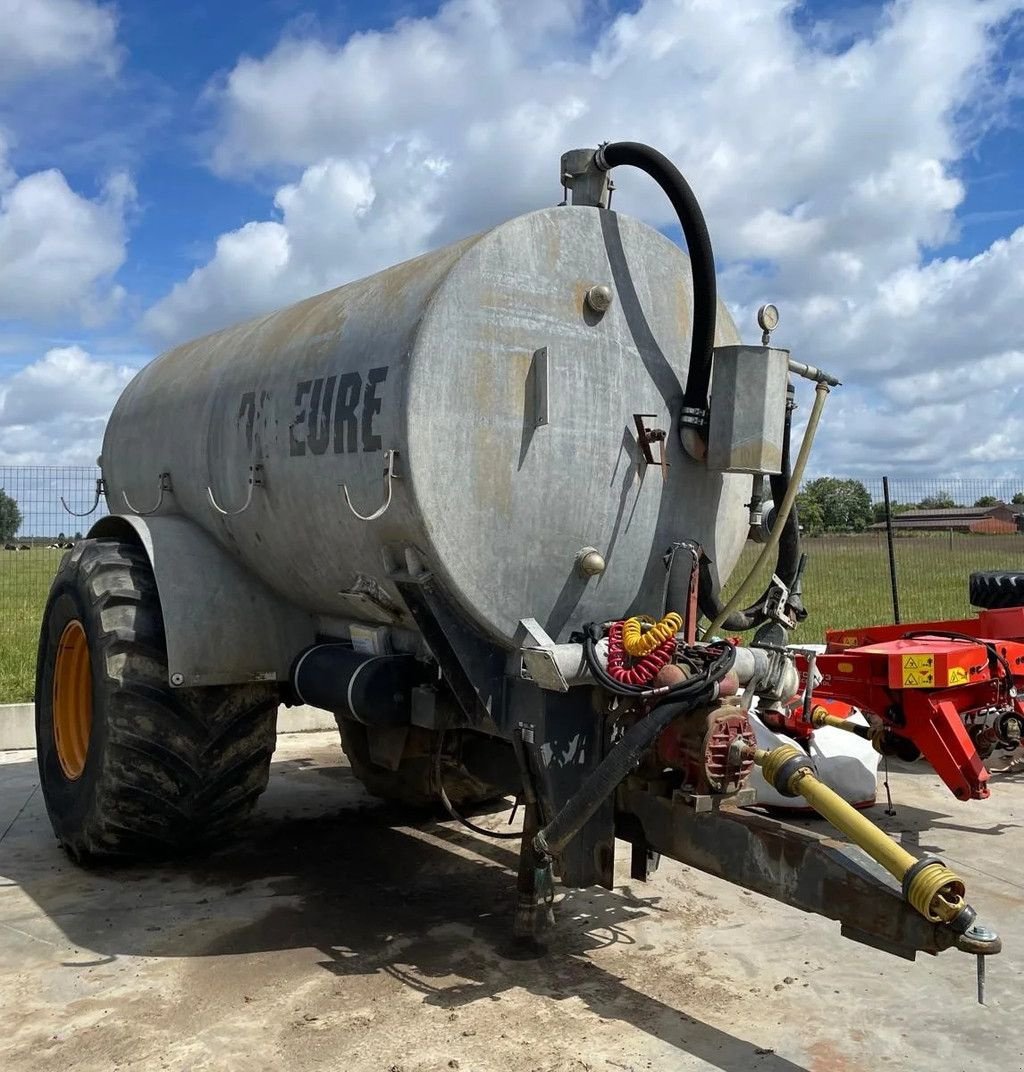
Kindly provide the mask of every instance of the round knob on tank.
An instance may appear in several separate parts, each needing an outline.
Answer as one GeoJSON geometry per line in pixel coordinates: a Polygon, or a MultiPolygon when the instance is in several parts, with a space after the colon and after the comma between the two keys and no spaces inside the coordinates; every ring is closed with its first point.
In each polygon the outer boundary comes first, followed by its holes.
{"type": "Polygon", "coordinates": [[[585,295],[585,300],[590,309],[597,313],[604,313],[611,307],[613,300],[613,293],[611,287],[606,284],[596,284],[588,289],[585,295]]]}
{"type": "Polygon", "coordinates": [[[596,548],[584,547],[577,555],[577,567],[583,576],[596,576],[602,574],[606,568],[606,561],[596,548]]]}

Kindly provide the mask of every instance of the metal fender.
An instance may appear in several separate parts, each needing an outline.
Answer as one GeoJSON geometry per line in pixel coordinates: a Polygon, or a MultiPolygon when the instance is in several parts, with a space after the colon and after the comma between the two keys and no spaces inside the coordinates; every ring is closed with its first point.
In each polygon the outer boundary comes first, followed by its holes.
{"type": "Polygon", "coordinates": [[[89,537],[113,537],[135,539],[144,549],[153,568],[162,610],[167,647],[169,683],[177,687],[224,685],[256,682],[287,681],[290,665],[296,654],[315,640],[314,618],[287,603],[233,558],[194,523],[180,516],[144,517],[132,515],[112,515],[99,520],[89,531],[89,537]]]}

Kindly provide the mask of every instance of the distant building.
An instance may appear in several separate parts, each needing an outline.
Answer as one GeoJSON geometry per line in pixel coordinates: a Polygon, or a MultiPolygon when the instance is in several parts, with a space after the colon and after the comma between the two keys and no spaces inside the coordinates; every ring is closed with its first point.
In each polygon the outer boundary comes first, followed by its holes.
{"type": "MultiPolygon", "coordinates": [[[[912,509],[894,513],[892,518],[894,530],[946,531],[950,530],[983,534],[1007,534],[1024,531],[1024,506],[1000,504],[984,507],[959,507],[936,509],[912,509]]],[[[871,530],[885,529],[885,521],[870,525],[871,530]]]]}

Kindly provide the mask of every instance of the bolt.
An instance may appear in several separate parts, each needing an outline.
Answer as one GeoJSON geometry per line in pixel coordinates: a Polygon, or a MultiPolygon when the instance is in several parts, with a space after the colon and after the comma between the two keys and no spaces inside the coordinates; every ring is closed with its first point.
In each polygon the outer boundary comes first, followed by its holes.
{"type": "Polygon", "coordinates": [[[585,576],[596,576],[602,574],[606,568],[606,562],[603,556],[593,547],[585,547],[577,555],[576,562],[581,573],[585,576]]]}
{"type": "Polygon", "coordinates": [[[597,284],[588,289],[585,296],[586,304],[595,312],[601,314],[609,309],[613,301],[613,293],[611,287],[605,284],[597,284]]]}
{"type": "Polygon", "coordinates": [[[183,674],[179,673],[173,673],[170,678],[171,684],[174,686],[181,686],[184,682],[184,678],[183,674]]]}

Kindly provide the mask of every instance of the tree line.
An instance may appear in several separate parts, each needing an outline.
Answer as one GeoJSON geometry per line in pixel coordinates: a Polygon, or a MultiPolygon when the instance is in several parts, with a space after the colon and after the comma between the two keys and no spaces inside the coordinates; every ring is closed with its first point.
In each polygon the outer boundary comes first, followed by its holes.
{"type": "MultiPolygon", "coordinates": [[[[804,531],[812,535],[827,532],[862,532],[872,524],[886,520],[884,502],[874,502],[866,486],[860,480],[827,476],[807,482],[798,495],[796,502],[799,519],[804,531]]],[[[892,500],[890,504],[893,514],[913,509],[934,510],[954,508],[960,505],[947,491],[941,490],[916,502],[902,503],[892,500]]],[[[975,500],[974,507],[986,507],[1000,505],[1002,501],[993,495],[984,495],[975,500]]],[[[1024,490],[1012,495],[1010,503],[1024,506],[1024,490]]]]}

